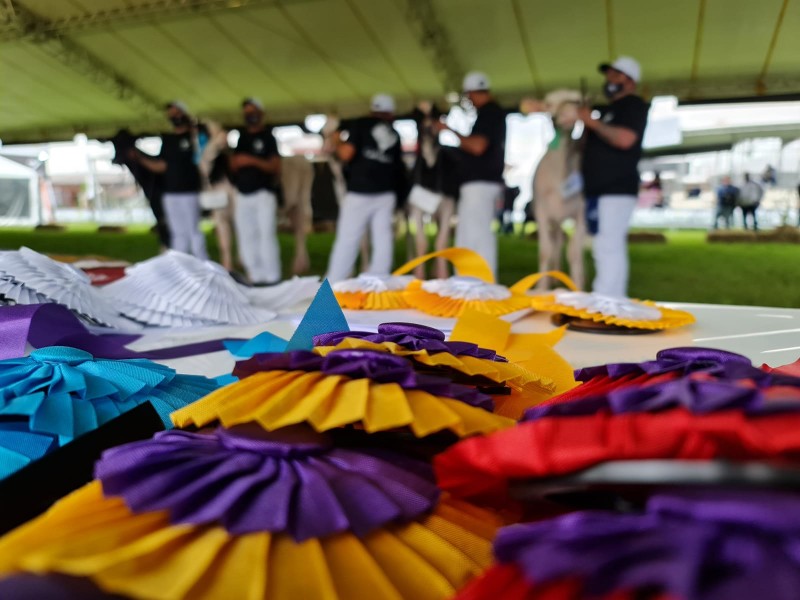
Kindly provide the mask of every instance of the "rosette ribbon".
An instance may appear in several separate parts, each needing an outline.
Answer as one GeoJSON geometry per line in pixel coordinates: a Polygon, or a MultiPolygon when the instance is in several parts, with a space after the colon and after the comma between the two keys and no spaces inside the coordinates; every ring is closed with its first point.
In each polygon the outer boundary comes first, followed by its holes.
{"type": "Polygon", "coordinates": [[[54,346],[33,351],[29,357],[0,361],[0,476],[6,476],[31,461],[87,432],[91,431],[144,402],[150,401],[166,425],[170,425],[169,413],[194,401],[219,387],[213,380],[197,376],[178,375],[174,370],[143,359],[119,360],[95,359],[91,354],[73,348],[54,346]]]}
{"type": "Polygon", "coordinates": [[[427,463],[390,452],[333,448],[328,438],[301,428],[292,428],[269,434],[251,424],[204,434],[176,431],[159,432],[154,439],[125,445],[105,452],[94,471],[106,495],[120,496],[135,513],[168,510],[172,524],[221,524],[232,536],[262,531],[289,534],[298,542],[350,531],[361,537],[380,527],[397,522],[407,522],[430,512],[437,503],[439,492],[434,482],[432,469],[427,463]]]}
{"type": "Polygon", "coordinates": [[[693,600],[716,600],[763,597],[772,600],[793,600],[800,585],[800,502],[796,496],[775,493],[694,491],[653,496],[642,514],[624,514],[596,511],[575,513],[541,522],[511,526],[500,531],[495,544],[496,565],[458,596],[459,600],[495,599],[504,589],[518,589],[515,598],[598,598],[637,597],[636,593],[648,593],[647,597],[693,600]],[[572,583],[570,593],[559,596],[544,596],[545,590],[565,581],[572,583]]]}
{"type": "Polygon", "coordinates": [[[305,422],[319,431],[355,424],[370,432],[409,427],[418,438],[447,429],[461,436],[500,429],[514,422],[488,412],[492,405],[492,398],[469,386],[455,384],[446,378],[417,373],[408,359],[381,352],[354,350],[339,350],[324,356],[305,351],[258,355],[237,364],[233,374],[242,379],[210,394],[199,402],[173,413],[173,422],[181,427],[193,424],[200,426],[219,420],[226,427],[255,420],[268,431],[305,422]]]}
{"type": "Polygon", "coordinates": [[[226,597],[248,600],[346,600],[357,597],[381,600],[445,600],[491,562],[490,542],[500,522],[490,513],[448,498],[436,506],[437,492],[427,464],[390,454],[332,449],[325,438],[293,430],[270,435],[253,427],[203,434],[173,432],[107,452],[96,468],[99,479],[57,503],[45,514],[0,539],[0,576],[23,572],[56,573],[90,579],[103,590],[136,598],[163,600],[210,600],[226,597]]]}

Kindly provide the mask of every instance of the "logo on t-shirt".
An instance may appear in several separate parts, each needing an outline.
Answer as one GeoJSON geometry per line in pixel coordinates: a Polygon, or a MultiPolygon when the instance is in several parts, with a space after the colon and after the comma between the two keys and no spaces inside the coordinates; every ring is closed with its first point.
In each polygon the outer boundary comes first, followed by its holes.
{"type": "Polygon", "coordinates": [[[185,138],[182,138],[179,143],[179,149],[183,151],[187,151],[191,149],[191,144],[189,140],[185,138]]]}
{"type": "Polygon", "coordinates": [[[264,150],[264,144],[263,140],[256,138],[253,142],[253,151],[256,153],[262,153],[264,150]]]}
{"type": "Polygon", "coordinates": [[[603,123],[609,123],[613,121],[614,117],[614,113],[610,111],[603,115],[602,119],[601,119],[603,123]]]}
{"type": "Polygon", "coordinates": [[[388,164],[393,163],[393,157],[387,153],[399,143],[399,136],[391,126],[386,123],[378,123],[373,126],[370,133],[375,143],[376,148],[366,148],[364,151],[364,156],[369,159],[388,164]]]}

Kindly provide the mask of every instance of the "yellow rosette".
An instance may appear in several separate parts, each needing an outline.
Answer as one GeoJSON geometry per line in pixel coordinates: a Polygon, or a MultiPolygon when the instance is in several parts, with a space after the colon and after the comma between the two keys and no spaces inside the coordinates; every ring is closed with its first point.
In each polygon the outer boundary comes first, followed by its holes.
{"type": "Polygon", "coordinates": [[[93,482],[54,505],[47,513],[0,539],[0,577],[22,572],[53,573],[89,578],[104,591],[144,600],[216,600],[223,597],[241,600],[347,600],[354,598],[381,600],[444,600],[491,563],[491,541],[500,522],[492,514],[462,503],[445,500],[428,516],[414,522],[379,529],[361,538],[347,532],[297,543],[289,534],[261,532],[234,536],[218,525],[171,525],[166,511],[133,514],[120,498],[103,498],[100,482],[93,482]]]}
{"type": "Polygon", "coordinates": [[[377,383],[365,378],[357,379],[315,372],[274,370],[256,373],[240,381],[219,389],[191,405],[172,413],[171,417],[176,427],[203,426],[216,421],[227,427],[253,421],[269,431],[306,422],[319,432],[355,424],[370,433],[408,427],[417,438],[448,430],[461,437],[503,429],[514,424],[513,420],[451,398],[437,396],[421,390],[406,389],[395,383],[377,383]]]}

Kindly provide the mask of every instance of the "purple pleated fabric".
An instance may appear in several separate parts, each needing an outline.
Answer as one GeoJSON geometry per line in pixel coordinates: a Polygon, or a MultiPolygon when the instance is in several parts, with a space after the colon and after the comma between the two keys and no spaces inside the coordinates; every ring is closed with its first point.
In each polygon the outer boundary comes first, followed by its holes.
{"type": "Polygon", "coordinates": [[[585,597],[601,597],[619,590],[654,590],[685,600],[720,600],[760,598],[775,600],[796,600],[800,589],[800,497],[764,492],[687,492],[653,497],[649,503],[645,514],[621,514],[595,511],[575,513],[547,521],[512,526],[501,530],[495,542],[495,555],[500,562],[517,564],[532,583],[544,584],[564,578],[583,580],[585,597]]]}
{"type": "Polygon", "coordinates": [[[616,378],[631,374],[645,374],[656,375],[678,371],[684,374],[700,372],[726,379],[753,379],[759,381],[767,377],[767,373],[753,366],[747,357],[734,353],[712,348],[692,347],[679,347],[659,351],[656,356],[656,360],[639,363],[614,363],[580,369],[575,372],[576,380],[585,381],[597,376],[605,376],[616,378]]]}
{"type": "Polygon", "coordinates": [[[491,412],[494,408],[494,403],[491,397],[470,386],[454,383],[448,378],[415,372],[413,362],[405,358],[378,351],[348,349],[331,351],[325,358],[310,351],[300,350],[281,353],[270,353],[258,354],[249,359],[237,363],[232,374],[241,380],[258,372],[275,370],[321,372],[327,375],[340,375],[355,379],[367,378],[377,383],[395,383],[408,390],[421,390],[437,396],[452,398],[491,412]]]}
{"type": "Polygon", "coordinates": [[[151,440],[124,445],[107,451],[96,465],[95,472],[107,496],[120,496],[134,512],[168,510],[173,523],[220,524],[234,535],[261,531],[288,532],[298,541],[349,531],[361,536],[389,523],[408,522],[431,510],[439,498],[431,467],[427,463],[384,451],[332,448],[328,438],[299,426],[268,433],[251,424],[206,433],[178,431],[160,432],[151,440]]]}
{"type": "Polygon", "coordinates": [[[356,338],[378,344],[386,342],[391,342],[413,351],[424,350],[431,354],[446,352],[455,355],[473,357],[500,362],[507,362],[507,359],[497,354],[494,350],[483,348],[468,342],[446,341],[444,333],[437,329],[419,324],[397,322],[380,324],[377,333],[361,331],[346,331],[327,333],[313,337],[315,346],[336,346],[346,338],[356,338]]]}
{"type": "Polygon", "coordinates": [[[680,407],[696,414],[706,414],[723,410],[741,410],[749,414],[763,414],[775,412],[800,410],[800,380],[793,386],[798,390],[793,394],[785,393],[785,399],[773,393],[768,401],[764,389],[756,387],[749,382],[710,379],[705,376],[688,375],[679,379],[647,385],[626,387],[610,391],[606,394],[578,399],[573,401],[533,407],[525,411],[524,421],[553,416],[576,416],[593,414],[606,411],[616,414],[636,412],[653,412],[680,407]]]}
{"type": "Polygon", "coordinates": [[[88,579],[73,577],[52,573],[39,575],[27,573],[22,573],[0,580],[0,598],[7,600],[123,600],[127,597],[103,592],[88,579]]]}

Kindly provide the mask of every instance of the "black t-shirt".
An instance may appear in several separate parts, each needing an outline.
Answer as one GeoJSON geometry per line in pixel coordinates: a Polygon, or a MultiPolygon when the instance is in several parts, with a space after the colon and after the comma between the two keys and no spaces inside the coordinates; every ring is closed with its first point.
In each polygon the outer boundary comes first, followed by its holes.
{"type": "Polygon", "coordinates": [[[198,192],[201,186],[199,169],[195,161],[195,150],[191,133],[187,132],[180,134],[171,133],[162,135],[162,145],[160,153],[157,158],[166,161],[167,167],[164,177],[164,193],[187,193],[198,192]]]}
{"type": "Polygon", "coordinates": [[[403,163],[400,137],[388,121],[375,117],[364,117],[344,124],[341,128],[350,134],[346,141],[355,147],[356,152],[354,157],[347,166],[347,190],[357,193],[372,194],[390,192],[398,192],[402,180],[405,176],[405,167],[403,163]]]}
{"type": "Polygon", "coordinates": [[[582,169],[584,181],[584,194],[589,197],[611,194],[638,195],[639,181],[638,165],[642,152],[642,140],[647,121],[649,106],[638,96],[628,95],[600,109],[603,123],[625,127],[634,131],[639,138],[631,148],[625,150],[614,148],[593,132],[588,133],[584,151],[582,169]]]}
{"type": "MultiPolygon", "coordinates": [[[[254,133],[244,130],[240,131],[240,137],[234,153],[251,155],[262,159],[266,159],[279,154],[276,140],[270,129],[266,128],[254,133]]],[[[235,179],[235,184],[240,193],[249,194],[265,189],[273,192],[277,190],[279,181],[275,174],[268,173],[256,167],[245,167],[238,170],[235,179]]]]}
{"type": "Polygon", "coordinates": [[[470,135],[480,135],[488,138],[489,144],[485,152],[481,156],[477,156],[461,151],[460,170],[462,183],[477,181],[503,182],[503,173],[505,165],[506,113],[498,104],[492,101],[486,104],[477,110],[477,118],[474,124],[470,135]]]}

